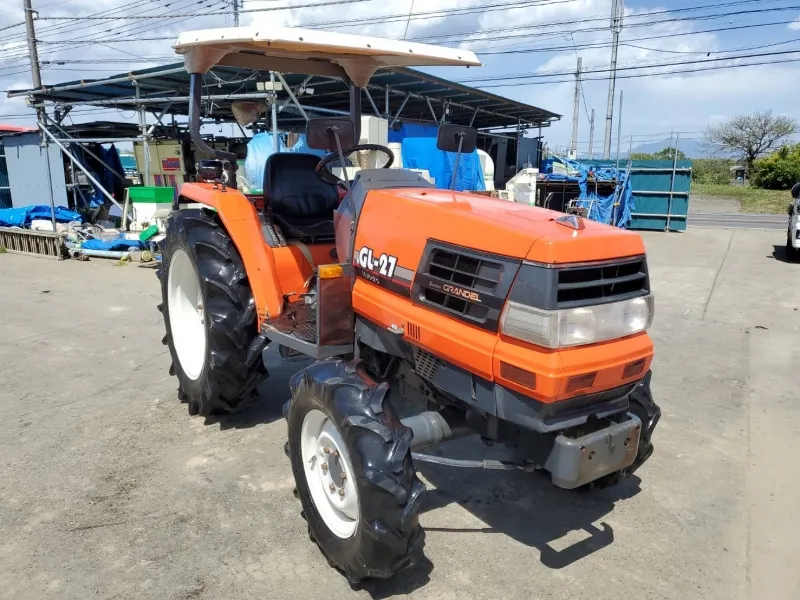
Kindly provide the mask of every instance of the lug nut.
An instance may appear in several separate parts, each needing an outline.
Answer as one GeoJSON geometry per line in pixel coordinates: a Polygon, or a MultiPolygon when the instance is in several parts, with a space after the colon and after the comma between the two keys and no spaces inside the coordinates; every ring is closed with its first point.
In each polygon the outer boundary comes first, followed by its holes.
{"type": "Polygon", "coordinates": [[[624,446],[628,447],[630,444],[630,438],[626,438],[624,442],[624,446]]]}
{"type": "Polygon", "coordinates": [[[329,449],[331,448],[325,447],[324,446],[323,451],[326,454],[330,454],[331,450],[329,449]]]}
{"type": "Polygon", "coordinates": [[[330,483],[329,486],[330,493],[334,493],[336,489],[335,485],[332,483],[330,483]]]}
{"type": "Polygon", "coordinates": [[[340,498],[344,498],[345,496],[345,490],[342,488],[338,491],[340,498]]]}
{"type": "Polygon", "coordinates": [[[328,469],[328,467],[327,463],[323,463],[321,466],[323,473],[327,473],[328,469]]]}
{"type": "Polygon", "coordinates": [[[595,452],[593,451],[591,451],[588,458],[591,460],[594,458],[595,454],[595,452]]]}

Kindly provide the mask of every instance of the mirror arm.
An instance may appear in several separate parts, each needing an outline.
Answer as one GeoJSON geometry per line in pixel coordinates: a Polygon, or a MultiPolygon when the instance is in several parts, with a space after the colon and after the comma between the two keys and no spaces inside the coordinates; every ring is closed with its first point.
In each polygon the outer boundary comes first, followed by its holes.
{"type": "Polygon", "coordinates": [[[202,138],[200,132],[200,118],[202,94],[202,84],[203,74],[199,73],[190,73],[190,80],[189,125],[191,137],[198,150],[214,157],[222,161],[224,171],[227,176],[227,185],[233,189],[237,188],[236,174],[237,166],[235,154],[211,148],[202,138]]]}
{"type": "MultiPolygon", "coordinates": [[[[348,195],[350,195],[351,191],[349,179],[349,176],[347,172],[347,168],[343,151],[338,133],[338,128],[334,126],[334,127],[329,128],[333,135],[335,140],[340,162],[343,172],[345,176],[343,180],[344,180],[346,187],[348,195]]],[[[360,125],[360,118],[359,123],[360,125]]]]}
{"type": "Polygon", "coordinates": [[[451,185],[450,190],[453,191],[455,190],[458,169],[465,135],[467,135],[462,131],[457,134],[459,136],[459,140],[454,169],[451,181],[451,185]]]}

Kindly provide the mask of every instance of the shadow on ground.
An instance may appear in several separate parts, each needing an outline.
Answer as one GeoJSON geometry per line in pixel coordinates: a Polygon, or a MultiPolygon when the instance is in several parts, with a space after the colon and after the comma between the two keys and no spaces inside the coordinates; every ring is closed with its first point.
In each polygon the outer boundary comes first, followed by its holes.
{"type": "MultiPolygon", "coordinates": [[[[616,502],[630,498],[639,493],[640,479],[635,476],[617,486],[600,490],[563,490],[554,486],[546,472],[534,473],[461,469],[428,464],[418,464],[418,472],[436,488],[428,493],[423,511],[427,512],[456,503],[487,525],[483,528],[456,529],[445,527],[427,527],[428,531],[443,531],[453,533],[469,533],[502,534],[539,550],[541,563],[551,569],[561,569],[613,543],[614,532],[610,525],[600,520],[614,510],[616,502]],[[569,541],[561,540],[572,533],[569,541]]],[[[449,445],[446,455],[457,458],[480,458],[488,454],[479,440],[470,438],[449,445]]]]}
{"type": "Polygon", "coordinates": [[[775,245],[773,248],[773,253],[770,257],[779,261],[787,263],[790,263],[794,262],[790,259],[787,249],[785,245],[775,245]]]}
{"type": "Polygon", "coordinates": [[[269,376],[259,387],[259,400],[240,412],[232,414],[211,416],[206,419],[205,425],[213,425],[218,424],[222,430],[251,428],[260,425],[269,424],[283,418],[282,410],[283,406],[290,398],[288,383],[292,375],[309,365],[312,361],[306,358],[292,359],[286,359],[280,358],[275,350],[270,349],[268,354],[267,365],[269,376]]]}

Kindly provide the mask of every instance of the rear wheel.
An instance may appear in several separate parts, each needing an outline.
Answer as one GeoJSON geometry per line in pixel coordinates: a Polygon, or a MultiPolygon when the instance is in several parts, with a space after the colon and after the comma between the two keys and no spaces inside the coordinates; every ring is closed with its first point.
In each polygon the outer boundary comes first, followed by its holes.
{"type": "Polygon", "coordinates": [[[163,303],[159,306],[164,318],[166,333],[163,342],[168,345],[172,360],[170,373],[178,377],[180,399],[188,404],[190,414],[207,415],[218,412],[229,412],[242,408],[257,398],[257,386],[267,376],[259,351],[264,341],[258,334],[255,306],[241,258],[231,239],[212,213],[202,210],[179,210],[168,219],[166,238],[162,244],[162,266],[159,271],[163,303]]]}
{"type": "Polygon", "coordinates": [[[417,521],[426,486],[416,477],[410,453],[411,430],[401,424],[390,403],[384,398],[388,387],[364,380],[352,367],[341,361],[327,361],[315,364],[295,376],[290,384],[292,399],[287,411],[289,440],[287,448],[310,537],[317,543],[330,565],[344,572],[352,585],[368,578],[388,578],[421,557],[425,535],[417,521]]]}

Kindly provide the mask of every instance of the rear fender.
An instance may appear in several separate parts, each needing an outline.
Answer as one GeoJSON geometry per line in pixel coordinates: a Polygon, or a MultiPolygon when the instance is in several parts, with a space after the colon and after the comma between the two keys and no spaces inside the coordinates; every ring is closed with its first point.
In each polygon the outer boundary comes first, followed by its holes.
{"type": "Polygon", "coordinates": [[[256,210],[252,203],[239,191],[229,188],[224,191],[214,184],[194,183],[186,183],[181,186],[180,194],[182,199],[208,206],[216,211],[242,258],[257,309],[259,330],[264,321],[274,319],[281,315],[283,305],[283,293],[279,281],[273,253],[264,240],[261,224],[256,210]]]}

